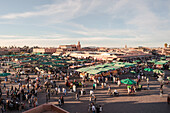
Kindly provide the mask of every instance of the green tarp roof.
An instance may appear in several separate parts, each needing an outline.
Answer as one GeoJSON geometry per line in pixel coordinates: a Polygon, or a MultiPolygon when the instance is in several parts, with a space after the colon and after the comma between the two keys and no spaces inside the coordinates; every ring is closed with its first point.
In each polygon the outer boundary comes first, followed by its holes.
{"type": "Polygon", "coordinates": [[[20,62],[26,63],[24,62],[30,62],[30,60],[24,60],[20,62]]]}
{"type": "Polygon", "coordinates": [[[133,62],[141,62],[141,60],[136,60],[133,62]]]}
{"type": "Polygon", "coordinates": [[[52,62],[57,64],[58,63],[66,63],[66,61],[62,61],[64,60],[60,61],[56,61],[52,62]]]}
{"type": "Polygon", "coordinates": [[[41,58],[28,58],[32,61],[36,61],[40,59],[41,58]]]}
{"type": "Polygon", "coordinates": [[[77,69],[76,71],[83,72],[85,72],[89,70],[92,70],[92,67],[91,69],[89,68],[79,68],[81,69],[77,69]]]}
{"type": "Polygon", "coordinates": [[[87,73],[95,75],[96,74],[98,74],[102,72],[99,70],[90,70],[88,71],[87,72],[87,73]]]}
{"type": "Polygon", "coordinates": [[[126,65],[122,64],[116,64],[113,66],[120,67],[124,67],[126,65]]]}
{"type": "Polygon", "coordinates": [[[154,63],[157,61],[155,60],[149,60],[146,62],[154,63]]]}
{"type": "Polygon", "coordinates": [[[96,65],[95,68],[98,68],[105,67],[105,65],[96,65]]]}
{"type": "Polygon", "coordinates": [[[76,61],[82,62],[86,61],[88,61],[84,59],[80,59],[76,61]]]}
{"type": "Polygon", "coordinates": [[[115,70],[121,68],[116,66],[115,66],[111,67],[115,69],[115,70]]]}
{"type": "Polygon", "coordinates": [[[93,66],[91,66],[87,68],[91,69],[95,69],[97,67],[93,66]]]}
{"type": "Polygon", "coordinates": [[[0,73],[0,77],[11,75],[10,73],[0,73]]]}
{"type": "Polygon", "coordinates": [[[121,64],[125,62],[118,61],[120,62],[116,62],[116,64],[121,64]]]}
{"type": "Polygon", "coordinates": [[[163,65],[169,62],[170,61],[164,60],[166,61],[159,61],[154,64],[163,65]]]}
{"type": "Polygon", "coordinates": [[[47,56],[49,54],[46,54],[36,53],[33,55],[38,55],[47,56]]]}
{"type": "Polygon", "coordinates": [[[60,67],[66,67],[66,65],[53,65],[51,66],[60,67]]]}
{"type": "Polygon", "coordinates": [[[41,62],[41,64],[49,64],[49,65],[54,63],[50,62],[41,62]]]}
{"type": "Polygon", "coordinates": [[[125,65],[125,67],[136,66],[132,63],[127,63],[127,62],[122,65],[125,65]]]}
{"type": "Polygon", "coordinates": [[[106,72],[110,70],[114,70],[118,69],[122,67],[126,67],[133,66],[135,65],[133,63],[123,62],[119,62],[115,63],[109,63],[101,65],[92,66],[84,68],[77,69],[76,71],[82,72],[86,72],[90,74],[97,74],[102,72],[106,72]]]}
{"type": "Polygon", "coordinates": [[[22,55],[4,55],[1,57],[15,57],[20,56],[22,55]]]}
{"type": "Polygon", "coordinates": [[[102,72],[106,72],[110,70],[107,68],[98,68],[100,69],[95,69],[100,71],[102,72]]]}
{"type": "Polygon", "coordinates": [[[71,60],[69,61],[65,61],[68,63],[75,63],[76,61],[71,60]]]}
{"type": "MultiPolygon", "coordinates": [[[[93,66],[82,68],[75,70],[81,72],[85,72],[93,70],[98,70],[102,72],[105,72],[111,70],[115,70],[125,66],[126,65],[122,65],[116,64],[115,67],[113,63],[111,64],[106,64],[93,66]]],[[[132,65],[134,64],[128,63],[126,64],[128,65],[132,65]]],[[[122,64],[122,63],[121,62],[121,64],[122,64]]]]}
{"type": "Polygon", "coordinates": [[[163,60],[167,58],[165,57],[161,57],[162,58],[159,58],[163,60]]]}
{"type": "Polygon", "coordinates": [[[115,70],[115,67],[106,67],[105,69],[109,70],[107,71],[111,70],[115,70]]]}
{"type": "Polygon", "coordinates": [[[25,66],[16,66],[13,68],[23,68],[25,66]]]}
{"type": "Polygon", "coordinates": [[[121,67],[125,67],[134,66],[134,63],[122,62],[115,62],[117,63],[113,66],[121,67]]]}
{"type": "Polygon", "coordinates": [[[106,64],[104,65],[109,67],[110,66],[114,66],[116,64],[114,63],[108,63],[110,64],[106,64]]]}

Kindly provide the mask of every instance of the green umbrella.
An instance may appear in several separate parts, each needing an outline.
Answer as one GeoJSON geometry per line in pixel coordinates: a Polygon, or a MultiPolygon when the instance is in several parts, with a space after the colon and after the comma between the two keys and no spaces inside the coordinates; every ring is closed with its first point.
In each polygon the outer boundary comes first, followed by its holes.
{"type": "Polygon", "coordinates": [[[135,85],[136,83],[134,80],[130,79],[125,79],[121,80],[121,83],[129,85],[135,85]]]}
{"type": "Polygon", "coordinates": [[[134,74],[137,72],[133,71],[129,71],[134,74]]]}
{"type": "Polygon", "coordinates": [[[154,70],[150,68],[149,68],[145,68],[144,71],[148,71],[149,72],[154,70]]]}

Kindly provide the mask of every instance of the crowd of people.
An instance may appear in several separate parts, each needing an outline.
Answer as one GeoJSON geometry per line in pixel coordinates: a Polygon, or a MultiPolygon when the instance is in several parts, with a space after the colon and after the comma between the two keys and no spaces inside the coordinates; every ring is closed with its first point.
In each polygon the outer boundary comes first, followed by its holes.
{"type": "MultiPolygon", "coordinates": [[[[73,71],[68,72],[69,69],[61,68],[57,70],[53,69],[55,70],[50,71],[51,74],[46,75],[39,72],[33,68],[28,72],[23,72],[23,70],[18,70],[7,68],[5,68],[1,69],[3,73],[11,72],[15,72],[15,74],[10,75],[10,77],[5,76],[5,81],[2,86],[2,78],[0,81],[1,85],[0,90],[0,99],[1,111],[3,112],[7,110],[16,110],[27,109],[38,106],[39,104],[39,94],[40,92],[45,93],[46,103],[50,102],[50,97],[53,96],[58,96],[58,104],[61,108],[64,104],[64,96],[68,96],[68,92],[74,94],[75,96],[75,100],[80,101],[81,96],[88,95],[89,97],[89,107],[88,111],[91,112],[96,113],[100,113],[104,110],[103,109],[102,105],[97,103],[97,97],[94,92],[99,87],[103,89],[104,88],[108,87],[108,94],[112,96],[119,96],[120,94],[116,88],[112,89],[110,85],[111,83],[116,84],[119,88],[121,85],[121,75],[128,73],[131,71],[135,71],[136,72],[135,76],[134,76],[136,80],[136,84],[132,85],[127,85],[127,90],[128,94],[135,94],[137,91],[142,89],[142,84],[139,83],[143,80],[146,80],[147,85],[147,89],[150,90],[149,83],[150,76],[147,75],[150,74],[146,72],[145,73],[144,68],[155,68],[154,65],[138,65],[134,67],[123,68],[117,69],[117,74],[111,73],[107,76],[96,76],[92,79],[91,78],[90,80],[88,76],[85,76],[80,80],[75,79],[75,76],[80,77],[80,73],[73,71]],[[91,82],[92,80],[93,85],[92,84],[92,89],[90,89],[89,94],[85,89],[86,86],[87,88],[86,82],[91,82]],[[65,85],[61,85],[56,81],[65,81],[65,85]],[[29,74],[32,74],[36,76],[35,78],[31,78],[29,74]],[[6,97],[2,96],[3,92],[7,93],[6,94],[6,97]],[[17,84],[19,85],[12,85],[13,83],[17,84]],[[8,83],[8,87],[7,84],[8,83]]],[[[160,82],[160,96],[164,95],[163,94],[163,88],[164,82],[160,82]]],[[[4,62],[3,64],[2,62],[1,67],[7,66],[4,62]]],[[[145,62],[147,61],[143,60],[141,61],[145,62]]],[[[169,104],[169,99],[168,102],[169,104]]]]}

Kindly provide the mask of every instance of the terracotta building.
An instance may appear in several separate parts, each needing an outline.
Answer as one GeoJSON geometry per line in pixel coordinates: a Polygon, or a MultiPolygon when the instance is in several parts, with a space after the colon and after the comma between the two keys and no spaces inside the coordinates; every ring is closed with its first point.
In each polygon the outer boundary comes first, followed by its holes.
{"type": "Polygon", "coordinates": [[[57,51],[62,51],[60,50],[65,51],[80,51],[81,49],[81,45],[79,41],[77,45],[73,44],[75,45],[60,45],[58,49],[57,47],[57,51]]]}

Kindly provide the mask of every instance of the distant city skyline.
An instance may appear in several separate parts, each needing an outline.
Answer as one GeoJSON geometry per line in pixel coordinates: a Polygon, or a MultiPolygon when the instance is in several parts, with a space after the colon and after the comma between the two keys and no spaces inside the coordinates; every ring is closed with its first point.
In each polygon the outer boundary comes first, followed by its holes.
{"type": "Polygon", "coordinates": [[[6,0],[1,0],[0,9],[0,46],[20,46],[20,47],[25,45],[30,46],[53,47],[58,47],[58,45],[71,44],[77,44],[78,41],[80,41],[83,47],[89,46],[104,47],[123,47],[126,45],[129,47],[136,47],[140,46],[149,47],[163,47],[165,43],[170,43],[170,5],[170,0],[141,0],[143,1],[137,0],[61,0],[6,0]]]}

